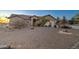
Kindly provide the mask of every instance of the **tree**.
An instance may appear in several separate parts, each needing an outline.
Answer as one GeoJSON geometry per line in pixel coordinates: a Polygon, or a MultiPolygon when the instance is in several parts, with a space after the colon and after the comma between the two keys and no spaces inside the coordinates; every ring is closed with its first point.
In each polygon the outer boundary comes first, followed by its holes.
{"type": "Polygon", "coordinates": [[[62,22],[63,24],[67,23],[67,20],[65,16],[63,16],[62,22]]]}
{"type": "Polygon", "coordinates": [[[59,21],[60,19],[58,16],[56,20],[59,21]]]}
{"type": "Polygon", "coordinates": [[[66,17],[64,15],[62,20],[65,21],[66,21],[66,17]]]}
{"type": "Polygon", "coordinates": [[[70,21],[69,19],[69,23],[71,24],[74,24],[74,20],[76,20],[72,17],[70,21]]]}

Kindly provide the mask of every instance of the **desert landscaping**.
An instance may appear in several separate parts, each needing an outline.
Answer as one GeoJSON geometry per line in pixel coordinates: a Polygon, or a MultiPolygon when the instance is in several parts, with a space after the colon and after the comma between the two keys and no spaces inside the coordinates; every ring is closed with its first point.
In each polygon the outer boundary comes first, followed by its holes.
{"type": "MultiPolygon", "coordinates": [[[[64,15],[62,19],[61,20],[58,16],[57,18],[53,16],[49,15],[39,16],[33,15],[29,15],[15,14],[11,14],[11,16],[9,17],[4,18],[0,18],[0,48],[3,49],[78,49],[79,47],[79,28],[78,21],[73,21],[69,20],[71,21],[66,20],[66,18],[64,15]],[[72,24],[73,22],[73,26],[72,24]]],[[[78,18],[78,15],[77,16],[78,18]]]]}
{"type": "Polygon", "coordinates": [[[65,34],[59,33],[59,31],[60,30],[46,27],[35,27],[33,30],[29,28],[26,28],[19,30],[18,29],[13,31],[10,30],[6,31],[4,30],[0,31],[0,45],[6,46],[5,45],[11,48],[16,49],[18,48],[23,49],[21,48],[25,49],[24,48],[28,49],[32,48],[30,49],[62,49],[67,48],[65,49],[70,48],[68,49],[73,48],[79,48],[79,46],[74,46],[77,44],[79,45],[78,43],[79,41],[79,30],[74,30],[72,29],[68,31],[72,33],[73,34],[65,34]]]}

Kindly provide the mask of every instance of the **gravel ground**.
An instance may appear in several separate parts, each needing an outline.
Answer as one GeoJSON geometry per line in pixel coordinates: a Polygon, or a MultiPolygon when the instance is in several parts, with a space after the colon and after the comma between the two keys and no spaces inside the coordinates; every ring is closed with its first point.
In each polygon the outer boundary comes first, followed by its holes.
{"type": "Polygon", "coordinates": [[[29,28],[27,28],[19,30],[15,30],[13,31],[9,30],[5,31],[6,30],[0,30],[0,45],[2,46],[3,45],[7,45],[11,47],[11,48],[18,49],[66,49],[77,48],[79,47],[76,47],[79,41],[79,30],[69,29],[69,32],[73,33],[70,35],[64,34],[60,34],[58,29],[55,29],[47,27],[35,27],[33,30],[29,28]]]}

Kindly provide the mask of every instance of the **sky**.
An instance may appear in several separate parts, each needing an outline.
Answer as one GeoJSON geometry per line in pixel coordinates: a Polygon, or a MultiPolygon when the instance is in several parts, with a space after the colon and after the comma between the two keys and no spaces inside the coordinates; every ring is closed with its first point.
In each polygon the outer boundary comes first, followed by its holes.
{"type": "Polygon", "coordinates": [[[36,15],[41,16],[50,14],[51,15],[55,17],[60,17],[61,19],[64,15],[67,19],[70,19],[74,16],[79,13],[79,10],[0,10],[0,17],[6,17],[7,15],[7,17],[11,15],[12,14],[19,14],[32,15],[36,15]]]}

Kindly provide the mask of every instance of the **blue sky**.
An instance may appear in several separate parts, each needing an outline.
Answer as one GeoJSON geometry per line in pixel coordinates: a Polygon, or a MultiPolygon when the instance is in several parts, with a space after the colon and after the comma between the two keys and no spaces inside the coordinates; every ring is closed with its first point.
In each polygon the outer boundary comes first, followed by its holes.
{"type": "Polygon", "coordinates": [[[12,14],[19,14],[32,15],[40,15],[38,16],[47,15],[49,14],[55,17],[57,17],[57,16],[61,18],[63,17],[61,16],[66,16],[67,19],[69,19],[75,15],[79,13],[79,10],[0,10],[0,16],[10,16],[12,14]]]}

